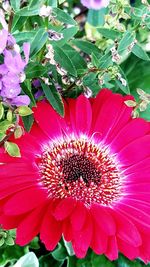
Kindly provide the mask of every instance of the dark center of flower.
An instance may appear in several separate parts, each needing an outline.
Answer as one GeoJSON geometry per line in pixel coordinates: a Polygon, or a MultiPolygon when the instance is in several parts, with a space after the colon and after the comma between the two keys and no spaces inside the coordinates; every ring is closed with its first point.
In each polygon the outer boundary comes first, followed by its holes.
{"type": "Polygon", "coordinates": [[[83,202],[88,206],[92,203],[99,203],[104,205],[108,205],[112,203],[117,200],[121,195],[121,184],[119,170],[116,163],[115,157],[111,155],[106,147],[97,145],[93,142],[86,139],[81,138],[77,140],[71,139],[66,141],[62,141],[49,144],[44,150],[38,161],[38,164],[40,172],[40,181],[47,189],[49,198],[65,198],[70,197],[74,198],[83,202]]]}
{"type": "Polygon", "coordinates": [[[92,181],[97,184],[100,182],[101,172],[98,170],[96,168],[93,162],[91,162],[88,158],[83,155],[74,155],[72,156],[71,156],[67,159],[62,160],[62,165],[64,177],[64,181],[65,179],[68,183],[69,181],[71,182],[76,181],[80,179],[84,179],[83,180],[87,187],[88,186],[89,186],[91,181],[92,181]]]}

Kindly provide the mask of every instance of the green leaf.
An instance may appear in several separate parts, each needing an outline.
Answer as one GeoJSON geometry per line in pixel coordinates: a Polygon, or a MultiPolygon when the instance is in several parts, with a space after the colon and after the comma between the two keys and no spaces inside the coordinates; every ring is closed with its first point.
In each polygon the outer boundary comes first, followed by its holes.
{"type": "Polygon", "coordinates": [[[136,55],[138,57],[144,60],[149,61],[150,59],[148,55],[139,44],[135,44],[132,49],[132,53],[136,55]]]}
{"type": "Polygon", "coordinates": [[[39,267],[39,262],[36,256],[33,252],[28,252],[28,253],[20,258],[14,266],[15,267],[39,267]]]}
{"type": "Polygon", "coordinates": [[[5,240],[6,245],[11,246],[15,245],[14,244],[14,240],[11,236],[7,236],[7,238],[5,240]]]}
{"type": "Polygon", "coordinates": [[[115,81],[119,88],[126,94],[130,94],[130,90],[127,77],[126,76],[124,72],[120,66],[118,66],[119,72],[121,74],[122,78],[126,80],[126,86],[122,85],[122,83],[118,80],[116,79],[115,81]]]}
{"type": "Polygon", "coordinates": [[[1,120],[4,114],[4,108],[2,103],[0,101],[0,118],[1,120]]]}
{"type": "Polygon", "coordinates": [[[14,111],[16,112],[21,116],[27,116],[32,114],[33,112],[29,107],[25,106],[21,106],[19,107],[14,111]]]}
{"type": "Polygon", "coordinates": [[[0,239],[0,247],[4,245],[5,241],[3,237],[1,238],[0,239]]]}
{"type": "Polygon", "coordinates": [[[126,31],[123,36],[118,46],[118,53],[121,53],[125,51],[130,45],[134,40],[135,38],[135,34],[133,32],[127,31],[126,31]]]}
{"type": "MultiPolygon", "coordinates": [[[[51,253],[48,254],[40,257],[39,261],[40,265],[40,267],[61,267],[63,265],[64,261],[57,261],[52,257],[51,253]]],[[[74,265],[73,267],[75,267],[74,265]]]]}
{"type": "Polygon", "coordinates": [[[85,72],[87,68],[87,65],[84,59],[80,54],[80,53],[75,50],[75,49],[70,46],[70,45],[67,44],[63,46],[63,50],[66,51],[69,57],[70,59],[71,57],[72,62],[75,67],[77,71],[78,72],[82,70],[85,72]]]}
{"type": "Polygon", "coordinates": [[[30,242],[29,247],[32,249],[40,249],[39,238],[37,236],[30,242]]]}
{"type": "Polygon", "coordinates": [[[63,239],[65,247],[69,256],[71,256],[75,255],[75,253],[73,249],[72,243],[70,242],[65,241],[65,239],[63,239]]]}
{"type": "Polygon", "coordinates": [[[104,17],[107,9],[106,8],[102,8],[99,10],[89,10],[87,20],[89,23],[90,24],[94,26],[102,26],[104,23],[105,22],[104,17]]]}
{"type": "Polygon", "coordinates": [[[112,56],[110,52],[108,53],[107,53],[100,58],[99,61],[99,67],[103,69],[104,68],[106,68],[112,65],[113,65],[112,58],[112,56]]]}
{"type": "Polygon", "coordinates": [[[105,256],[101,255],[97,255],[93,253],[92,253],[91,257],[92,267],[116,267],[116,264],[108,260],[105,256]]]}
{"type": "Polygon", "coordinates": [[[57,0],[47,0],[47,5],[54,7],[57,7],[57,0]]]}
{"type": "Polygon", "coordinates": [[[23,130],[21,126],[18,126],[15,131],[14,134],[15,139],[16,139],[20,138],[23,134],[23,130]]]}
{"type": "Polygon", "coordinates": [[[57,45],[53,45],[53,46],[55,52],[54,59],[55,59],[57,63],[59,63],[61,67],[65,69],[67,72],[76,77],[77,76],[77,72],[74,65],[73,64],[67,53],[67,51],[64,52],[64,50],[58,46],[57,45]]]}
{"type": "Polygon", "coordinates": [[[0,122],[0,133],[3,133],[7,130],[12,126],[12,123],[7,120],[3,120],[5,121],[0,122]]]}
{"type": "Polygon", "coordinates": [[[22,83],[22,88],[24,93],[29,96],[29,97],[31,101],[31,106],[36,106],[36,104],[34,96],[32,93],[31,82],[29,79],[27,79],[23,82],[25,83],[22,83]]]}
{"type": "Polygon", "coordinates": [[[23,123],[26,131],[29,132],[30,132],[31,129],[34,121],[33,115],[29,115],[29,116],[22,117],[23,123]]]}
{"type": "Polygon", "coordinates": [[[42,81],[41,80],[41,84],[45,95],[47,99],[54,109],[62,116],[64,116],[64,107],[63,102],[61,96],[58,92],[53,84],[52,84],[49,86],[42,81]]]}
{"type": "Polygon", "coordinates": [[[134,107],[138,104],[134,101],[132,100],[127,100],[123,102],[129,107],[134,107]]]}
{"type": "Polygon", "coordinates": [[[57,261],[61,261],[66,259],[68,255],[67,256],[67,252],[65,248],[66,247],[64,247],[60,244],[58,244],[58,247],[51,253],[55,260],[56,258],[57,261]]]}
{"type": "Polygon", "coordinates": [[[75,39],[71,41],[71,44],[77,47],[82,51],[87,54],[91,55],[92,53],[96,55],[100,55],[100,51],[97,46],[91,43],[92,42],[85,41],[81,39],[75,39]]]}
{"type": "Polygon", "coordinates": [[[12,122],[13,117],[13,113],[12,110],[9,109],[7,113],[7,120],[10,122],[12,122]]]}
{"type": "MultiPolygon", "coordinates": [[[[28,17],[32,16],[39,15],[40,4],[38,0],[37,3],[37,4],[31,7],[30,6],[29,4],[28,6],[21,9],[17,12],[16,13],[17,16],[23,16],[28,17]]],[[[11,0],[13,1],[15,0],[11,0]]]]}
{"type": "Polygon", "coordinates": [[[35,30],[33,31],[26,31],[14,33],[13,35],[15,38],[17,43],[30,42],[32,42],[33,38],[35,38],[35,36],[37,33],[37,31],[35,30]]]}
{"type": "Polygon", "coordinates": [[[4,139],[6,135],[4,133],[0,133],[0,142],[4,139]]]}
{"type": "Polygon", "coordinates": [[[32,57],[36,55],[41,49],[45,44],[48,38],[48,34],[45,30],[44,28],[40,28],[37,32],[31,44],[30,55],[32,57]]]}
{"type": "Polygon", "coordinates": [[[58,43],[56,44],[61,46],[68,42],[78,31],[79,28],[77,26],[73,26],[71,27],[70,27],[66,29],[61,30],[61,31],[59,32],[63,34],[63,38],[62,39],[58,41],[53,41],[58,43]]]}
{"type": "Polygon", "coordinates": [[[21,157],[20,150],[17,144],[10,142],[6,141],[4,144],[5,149],[10,156],[15,157],[21,157]]]}
{"type": "Polygon", "coordinates": [[[20,8],[20,4],[21,0],[10,0],[11,7],[15,10],[13,11],[18,11],[20,8]]]}
{"type": "Polygon", "coordinates": [[[13,19],[11,30],[12,33],[16,31],[19,31],[25,23],[27,19],[27,17],[21,17],[15,14],[14,18],[13,19]]]}
{"type": "Polygon", "coordinates": [[[53,11],[56,17],[55,18],[60,21],[63,22],[63,23],[68,25],[68,24],[72,25],[76,25],[76,22],[69,14],[62,10],[58,8],[53,8],[53,11]]]}
{"type": "Polygon", "coordinates": [[[97,31],[101,34],[106,38],[114,40],[119,39],[122,35],[122,33],[116,30],[114,30],[107,28],[99,28],[98,26],[97,31]]]}
{"type": "Polygon", "coordinates": [[[27,80],[28,79],[38,78],[42,76],[46,73],[48,72],[48,68],[47,67],[40,64],[41,63],[31,62],[33,63],[29,63],[26,68],[25,71],[27,80]]]}

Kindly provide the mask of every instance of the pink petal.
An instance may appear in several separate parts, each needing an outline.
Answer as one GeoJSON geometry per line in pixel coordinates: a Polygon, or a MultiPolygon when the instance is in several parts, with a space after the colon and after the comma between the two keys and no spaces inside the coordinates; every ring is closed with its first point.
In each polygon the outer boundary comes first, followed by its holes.
{"type": "Polygon", "coordinates": [[[87,219],[83,228],[81,231],[78,231],[74,233],[74,238],[72,242],[73,248],[77,257],[80,258],[86,257],[85,256],[86,254],[91,242],[93,229],[92,225],[92,221],[90,217],[90,215],[88,219],[87,219]]]}
{"type": "Polygon", "coordinates": [[[138,246],[141,245],[142,242],[140,234],[137,229],[136,227],[131,220],[124,215],[122,213],[115,210],[113,212],[112,210],[112,215],[115,220],[116,224],[116,229],[117,227],[116,233],[117,237],[118,237],[122,240],[129,244],[134,246],[138,246]]]}
{"type": "Polygon", "coordinates": [[[116,260],[118,257],[118,247],[117,240],[115,236],[111,236],[110,238],[109,236],[107,250],[105,253],[105,254],[110,261],[116,260]]]}
{"type": "Polygon", "coordinates": [[[139,249],[136,247],[130,245],[126,243],[120,239],[117,239],[118,243],[118,247],[120,252],[124,254],[128,259],[133,260],[139,256],[139,249]]]}
{"type": "Polygon", "coordinates": [[[90,129],[92,120],[92,113],[91,104],[89,100],[85,97],[82,95],[80,95],[76,100],[72,99],[69,99],[68,101],[70,113],[70,119],[73,131],[78,134],[83,133],[88,133],[90,129]]]}
{"type": "Polygon", "coordinates": [[[141,225],[143,229],[146,228],[144,229],[150,228],[150,215],[145,212],[142,210],[137,209],[136,207],[132,207],[128,205],[128,206],[124,204],[119,203],[119,207],[117,207],[118,210],[126,216],[131,219],[133,223],[137,223],[134,225],[141,225]]]}
{"type": "Polygon", "coordinates": [[[77,230],[81,230],[85,222],[86,218],[86,209],[83,203],[81,202],[77,202],[77,204],[71,216],[71,218],[70,218],[73,229],[77,231],[77,230]]]}
{"type": "Polygon", "coordinates": [[[29,175],[30,177],[32,174],[33,178],[35,174],[36,176],[37,171],[35,167],[32,164],[28,163],[29,164],[21,162],[20,163],[16,163],[16,164],[12,162],[13,163],[6,163],[2,165],[0,165],[0,169],[1,177],[3,178],[0,178],[0,179],[4,178],[14,177],[19,176],[19,177],[21,176],[25,176],[29,175]]]}
{"type": "Polygon", "coordinates": [[[110,142],[115,138],[118,133],[126,124],[132,120],[132,116],[131,118],[133,108],[127,106],[124,102],[124,101],[129,100],[134,100],[134,98],[132,96],[128,95],[124,97],[123,96],[123,101],[121,110],[119,115],[110,132],[109,136],[109,140],[110,142]]]}
{"type": "Polygon", "coordinates": [[[3,229],[8,230],[13,229],[18,227],[18,226],[24,218],[25,216],[26,215],[12,216],[8,216],[3,214],[3,215],[0,216],[0,222],[3,228],[3,229]]]}
{"type": "Polygon", "coordinates": [[[92,112],[93,116],[92,121],[92,131],[93,129],[93,128],[95,125],[97,118],[99,115],[101,109],[103,105],[103,103],[104,105],[106,101],[108,98],[109,100],[112,95],[112,91],[107,89],[102,89],[95,98],[90,99],[92,106],[92,112]]]}
{"type": "Polygon", "coordinates": [[[21,191],[12,196],[7,202],[4,207],[4,211],[6,214],[7,215],[16,215],[24,213],[29,211],[35,208],[43,202],[45,202],[47,199],[47,192],[44,192],[46,191],[42,189],[37,187],[31,187],[31,188],[21,191]],[[18,204],[19,202],[19,206],[18,204]]]}
{"type": "Polygon", "coordinates": [[[150,238],[150,234],[149,233],[143,234],[142,232],[142,240],[143,242],[139,249],[140,251],[139,257],[145,262],[145,264],[149,263],[150,261],[150,241],[149,243],[150,238]]]}
{"type": "Polygon", "coordinates": [[[90,130],[92,118],[92,114],[91,105],[88,99],[82,95],[80,96],[79,96],[76,102],[76,128],[78,133],[87,133],[88,135],[89,130],[90,130]]]}
{"type": "Polygon", "coordinates": [[[62,230],[64,238],[67,242],[70,242],[73,238],[73,230],[71,222],[70,223],[70,218],[67,218],[67,219],[63,221],[63,232],[62,230]]]}
{"type": "Polygon", "coordinates": [[[14,178],[13,180],[15,185],[9,185],[7,180],[6,184],[7,182],[7,186],[5,183],[1,183],[0,192],[0,199],[2,199],[12,195],[14,195],[14,193],[21,192],[19,191],[24,190],[32,187],[36,184],[32,182],[25,182],[20,183],[20,179],[19,178],[18,185],[15,180],[14,178]]]}
{"type": "Polygon", "coordinates": [[[121,111],[123,101],[123,97],[122,96],[118,94],[119,95],[115,94],[117,95],[112,95],[112,97],[107,99],[102,106],[97,118],[95,125],[93,128],[93,132],[99,133],[99,138],[103,139],[104,138],[108,137],[110,131],[114,125],[121,111]]]}
{"type": "Polygon", "coordinates": [[[94,219],[99,226],[103,231],[105,231],[106,234],[110,235],[114,235],[116,231],[116,226],[114,221],[113,218],[109,212],[107,212],[107,208],[103,207],[99,205],[93,205],[91,208],[91,213],[94,219]]]}
{"type": "Polygon", "coordinates": [[[55,220],[55,219],[51,214],[51,212],[49,208],[48,210],[44,217],[40,231],[40,237],[41,241],[45,244],[47,250],[53,250],[56,246],[60,239],[62,234],[62,230],[61,223],[55,220]]]}
{"type": "Polygon", "coordinates": [[[112,147],[117,151],[121,150],[122,148],[134,140],[145,135],[150,129],[150,127],[148,123],[142,119],[138,118],[131,121],[127,124],[126,125],[118,134],[114,139],[111,144],[111,148],[112,147]]]}
{"type": "Polygon", "coordinates": [[[146,135],[130,143],[119,152],[118,157],[122,164],[123,163],[125,165],[130,165],[134,164],[139,161],[149,156],[150,154],[150,135],[146,135]]]}
{"type": "Polygon", "coordinates": [[[37,103],[37,108],[33,108],[34,114],[35,119],[38,124],[46,135],[52,139],[52,138],[56,138],[55,139],[60,136],[61,136],[61,129],[59,123],[59,116],[54,110],[51,106],[51,105],[46,102],[42,101],[37,103]]]}
{"type": "Polygon", "coordinates": [[[107,248],[108,236],[99,226],[95,221],[93,224],[93,231],[92,240],[90,246],[94,251],[97,254],[102,254],[106,252],[107,248]]]}
{"type": "Polygon", "coordinates": [[[53,212],[54,217],[58,220],[63,220],[70,215],[74,208],[75,208],[76,202],[74,199],[70,198],[66,198],[61,200],[60,201],[53,212]]]}
{"type": "Polygon", "coordinates": [[[44,206],[40,207],[40,206],[34,210],[27,215],[22,221],[19,225],[17,229],[17,232],[16,243],[22,246],[26,245],[27,244],[39,233],[41,224],[41,219],[43,216],[45,211],[45,207],[44,206]]]}

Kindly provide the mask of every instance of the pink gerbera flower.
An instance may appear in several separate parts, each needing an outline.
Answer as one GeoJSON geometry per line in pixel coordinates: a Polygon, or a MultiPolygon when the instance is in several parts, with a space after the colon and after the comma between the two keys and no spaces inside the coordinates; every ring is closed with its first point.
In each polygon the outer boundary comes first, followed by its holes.
{"type": "Polygon", "coordinates": [[[67,100],[65,106],[65,118],[61,118],[47,102],[40,102],[34,111],[35,123],[30,133],[26,133],[18,142],[21,148],[22,158],[11,158],[1,151],[0,180],[0,206],[1,210],[0,222],[5,229],[17,228],[17,235],[16,242],[20,245],[26,245],[38,234],[48,250],[53,250],[63,235],[66,241],[71,241],[77,257],[84,257],[89,247],[97,254],[104,254],[111,260],[117,259],[119,251],[131,260],[138,256],[146,262],[150,261],[150,206],[149,202],[150,192],[150,125],[143,118],[131,119],[132,108],[127,107],[124,101],[133,98],[129,96],[125,97],[119,94],[114,94],[109,90],[103,88],[96,99],[89,100],[82,96],[75,100],[71,99],[67,100]]]}

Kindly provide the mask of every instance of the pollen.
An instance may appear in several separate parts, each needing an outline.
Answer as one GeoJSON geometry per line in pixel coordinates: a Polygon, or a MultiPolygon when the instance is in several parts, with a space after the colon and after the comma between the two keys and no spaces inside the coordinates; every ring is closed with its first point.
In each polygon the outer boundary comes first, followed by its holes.
{"type": "Polygon", "coordinates": [[[98,203],[104,205],[110,205],[120,198],[122,191],[120,173],[114,156],[111,155],[107,147],[95,143],[87,138],[71,138],[68,140],[61,140],[51,143],[44,148],[43,152],[38,159],[38,164],[40,177],[40,181],[44,187],[46,187],[48,193],[48,197],[52,199],[61,199],[70,197],[83,202],[86,206],[90,206],[93,203],[98,203]]]}

